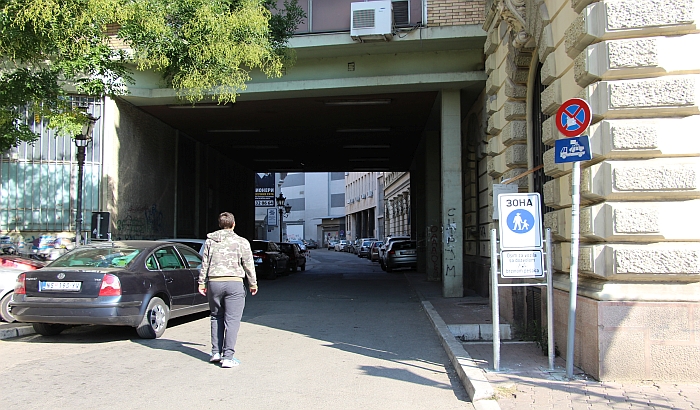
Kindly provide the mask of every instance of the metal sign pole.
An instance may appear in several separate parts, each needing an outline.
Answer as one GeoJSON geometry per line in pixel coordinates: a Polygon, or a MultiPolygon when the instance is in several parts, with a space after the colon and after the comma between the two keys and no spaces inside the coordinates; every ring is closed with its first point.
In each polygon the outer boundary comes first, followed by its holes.
{"type": "Polygon", "coordinates": [[[555,356],[554,339],[554,333],[553,326],[554,322],[553,315],[553,280],[552,257],[551,229],[547,228],[545,232],[546,250],[547,288],[547,325],[548,347],[549,370],[554,370],[554,360],[555,356]]]}
{"type": "Polygon", "coordinates": [[[578,282],[579,233],[579,216],[580,194],[580,161],[573,162],[572,185],[572,210],[571,233],[571,248],[570,281],[570,305],[568,321],[566,369],[567,377],[573,378],[574,346],[576,311],[576,302],[578,282]]]}
{"type": "Polygon", "coordinates": [[[496,229],[491,229],[491,281],[492,317],[493,341],[493,366],[495,371],[500,371],[500,326],[499,311],[498,288],[498,284],[497,235],[496,229]]]}

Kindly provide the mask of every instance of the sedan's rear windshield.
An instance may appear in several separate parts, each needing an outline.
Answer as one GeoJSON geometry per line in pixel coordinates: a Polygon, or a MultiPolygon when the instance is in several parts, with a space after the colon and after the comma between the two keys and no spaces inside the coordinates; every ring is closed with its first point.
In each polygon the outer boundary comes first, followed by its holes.
{"type": "Polygon", "coordinates": [[[416,242],[412,241],[410,242],[406,241],[408,242],[397,242],[392,245],[392,250],[416,249],[416,242]]]}
{"type": "Polygon", "coordinates": [[[127,267],[142,250],[141,249],[129,248],[124,247],[122,248],[78,248],[62,256],[51,263],[50,267],[127,267]]]}
{"type": "Polygon", "coordinates": [[[252,252],[265,252],[268,250],[268,246],[266,242],[262,242],[254,241],[252,242],[251,243],[251,248],[252,252]]]}

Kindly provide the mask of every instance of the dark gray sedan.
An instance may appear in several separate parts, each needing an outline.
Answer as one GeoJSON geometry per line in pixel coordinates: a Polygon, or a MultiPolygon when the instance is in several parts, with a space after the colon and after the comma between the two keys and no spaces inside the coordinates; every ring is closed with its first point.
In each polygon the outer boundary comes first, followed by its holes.
{"type": "Polygon", "coordinates": [[[164,333],[169,319],[208,310],[208,299],[198,293],[196,286],[202,257],[189,247],[179,244],[156,241],[121,241],[82,246],[60,257],[42,269],[20,274],[10,306],[13,316],[19,321],[32,323],[36,332],[42,335],[56,335],[70,325],[92,324],[133,326],[141,338],[158,338],[164,333]]]}

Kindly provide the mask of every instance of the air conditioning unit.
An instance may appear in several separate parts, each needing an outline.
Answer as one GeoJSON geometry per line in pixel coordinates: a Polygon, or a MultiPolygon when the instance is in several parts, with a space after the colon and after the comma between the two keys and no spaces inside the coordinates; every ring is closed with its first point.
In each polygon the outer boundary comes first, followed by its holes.
{"type": "Polygon", "coordinates": [[[367,2],[355,2],[351,3],[351,35],[352,39],[360,42],[373,41],[389,41],[393,37],[392,30],[393,23],[392,6],[392,1],[369,1],[367,2]]]}
{"type": "Polygon", "coordinates": [[[361,199],[366,199],[366,195],[365,194],[361,194],[361,199]]]}
{"type": "Polygon", "coordinates": [[[373,197],[373,190],[369,190],[371,191],[368,191],[367,196],[369,198],[373,197]]]}

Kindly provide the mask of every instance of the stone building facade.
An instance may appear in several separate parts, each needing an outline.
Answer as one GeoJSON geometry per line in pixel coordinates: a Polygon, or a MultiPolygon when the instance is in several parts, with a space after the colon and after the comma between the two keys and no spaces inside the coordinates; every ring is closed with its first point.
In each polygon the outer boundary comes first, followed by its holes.
{"type": "Polygon", "coordinates": [[[406,172],[384,172],[384,194],[385,200],[384,221],[385,225],[384,227],[386,235],[411,235],[411,220],[410,173],[406,172]]]}
{"type": "MultiPolygon", "coordinates": [[[[697,380],[700,376],[700,225],[695,213],[700,204],[700,146],[695,135],[700,119],[700,60],[694,51],[699,43],[700,0],[494,0],[487,2],[486,17],[485,69],[489,76],[484,94],[484,132],[474,131],[482,138],[479,171],[483,191],[490,195],[493,185],[541,165],[541,169],[515,181],[521,192],[541,192],[545,208],[544,226],[551,228],[555,244],[553,260],[556,273],[554,298],[556,346],[565,354],[568,307],[571,225],[571,165],[554,163],[554,140],[564,137],[556,130],[555,112],[565,100],[575,97],[586,99],[592,107],[593,123],[588,130],[594,158],[581,164],[580,254],[574,363],[598,379],[654,379],[697,380]]],[[[523,299],[514,293],[502,291],[499,297],[506,308],[501,314],[513,316],[523,299]]],[[[494,224],[481,224],[481,238],[494,224]]],[[[492,214],[490,204],[482,213],[492,214]]],[[[487,256],[483,245],[479,255],[487,256]]]]}

